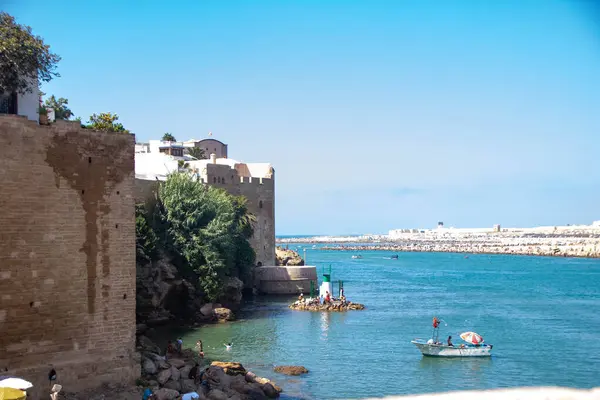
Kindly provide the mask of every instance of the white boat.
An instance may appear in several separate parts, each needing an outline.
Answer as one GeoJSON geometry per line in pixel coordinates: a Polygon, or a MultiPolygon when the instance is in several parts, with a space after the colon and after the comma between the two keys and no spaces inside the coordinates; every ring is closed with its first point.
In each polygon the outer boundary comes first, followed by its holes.
{"type": "Polygon", "coordinates": [[[420,339],[416,339],[411,341],[421,352],[424,356],[443,357],[490,357],[493,346],[488,344],[474,345],[462,345],[449,346],[444,344],[432,342],[434,340],[425,341],[420,339]]]}
{"type": "Polygon", "coordinates": [[[360,255],[352,255],[352,259],[362,259],[362,256],[360,255]]]}

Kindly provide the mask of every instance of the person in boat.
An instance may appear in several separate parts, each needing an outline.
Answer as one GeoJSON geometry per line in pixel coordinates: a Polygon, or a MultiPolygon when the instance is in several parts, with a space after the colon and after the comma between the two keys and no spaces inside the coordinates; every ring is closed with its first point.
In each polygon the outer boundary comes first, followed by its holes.
{"type": "Polygon", "coordinates": [[[448,336],[447,343],[448,346],[450,347],[454,347],[453,343],[452,342],[452,336],[448,336]]]}

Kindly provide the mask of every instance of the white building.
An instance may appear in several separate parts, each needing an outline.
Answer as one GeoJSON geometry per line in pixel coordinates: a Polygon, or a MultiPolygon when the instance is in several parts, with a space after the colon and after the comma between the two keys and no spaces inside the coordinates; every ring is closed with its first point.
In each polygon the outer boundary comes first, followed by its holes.
{"type": "Polygon", "coordinates": [[[33,121],[39,121],[40,94],[38,82],[36,81],[32,88],[31,92],[27,92],[23,94],[19,93],[8,93],[0,92],[0,114],[14,114],[24,116],[33,121]]]}

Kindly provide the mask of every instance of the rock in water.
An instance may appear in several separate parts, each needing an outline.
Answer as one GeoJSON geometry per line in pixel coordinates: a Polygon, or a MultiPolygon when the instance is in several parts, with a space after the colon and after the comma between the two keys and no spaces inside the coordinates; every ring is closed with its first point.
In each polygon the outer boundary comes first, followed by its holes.
{"type": "Polygon", "coordinates": [[[278,246],[276,249],[276,266],[304,266],[304,261],[299,254],[295,251],[283,248],[278,246]]]}
{"type": "Polygon", "coordinates": [[[282,374],[294,376],[304,374],[309,372],[305,367],[301,366],[276,366],[274,369],[275,372],[282,373],[282,374]]]}
{"type": "Polygon", "coordinates": [[[225,362],[215,361],[211,363],[211,366],[216,366],[222,368],[226,374],[234,376],[237,375],[245,375],[247,372],[245,368],[243,367],[241,363],[235,362],[225,362]]]}
{"type": "Polygon", "coordinates": [[[219,321],[231,321],[235,319],[235,317],[233,313],[230,309],[222,307],[218,308],[213,309],[214,314],[219,321]]]}
{"type": "Polygon", "coordinates": [[[175,358],[170,358],[168,361],[169,364],[174,367],[179,369],[185,366],[185,361],[175,358]]]}

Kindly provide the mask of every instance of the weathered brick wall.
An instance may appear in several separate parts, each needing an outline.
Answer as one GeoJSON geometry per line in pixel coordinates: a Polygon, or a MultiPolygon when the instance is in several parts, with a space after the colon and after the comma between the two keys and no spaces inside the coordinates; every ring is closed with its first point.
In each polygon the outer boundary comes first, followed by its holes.
{"type": "Polygon", "coordinates": [[[33,382],[35,387],[31,398],[48,398],[48,371],[56,369],[59,383],[69,390],[96,385],[102,381],[132,381],[140,373],[135,348],[135,237],[134,204],[134,137],[126,134],[102,133],[81,129],[77,123],[59,121],[51,127],[43,126],[16,116],[0,116],[0,371],[21,376],[33,382]]]}

